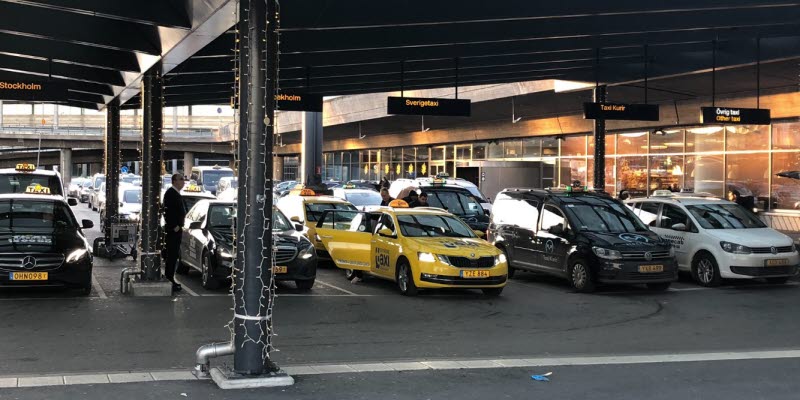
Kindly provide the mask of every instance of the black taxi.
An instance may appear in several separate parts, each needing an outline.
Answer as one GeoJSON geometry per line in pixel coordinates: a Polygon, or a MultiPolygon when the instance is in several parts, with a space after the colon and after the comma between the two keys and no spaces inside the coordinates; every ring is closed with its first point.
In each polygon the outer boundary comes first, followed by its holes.
{"type": "Polygon", "coordinates": [[[568,187],[563,189],[505,189],[497,195],[493,208],[487,239],[506,253],[511,277],[515,270],[541,272],[568,279],[577,292],[592,292],[598,283],[630,284],[646,284],[651,290],[666,290],[677,277],[677,266],[671,245],[651,231],[623,204],[604,193],[589,192],[581,188],[568,187]]]}
{"type": "Polygon", "coordinates": [[[91,292],[92,282],[92,260],[91,247],[82,230],[94,227],[92,221],[84,220],[79,224],[67,202],[62,196],[52,195],[47,188],[40,186],[29,186],[24,194],[0,194],[0,287],[32,287],[36,286],[76,288],[80,290],[82,294],[87,295],[91,292]]]}
{"type": "MultiPolygon", "coordinates": [[[[235,202],[216,200],[200,200],[187,213],[181,245],[179,273],[186,273],[190,267],[201,272],[201,281],[204,288],[215,289],[230,278],[233,266],[234,246],[234,225],[237,207],[235,202]]],[[[276,280],[281,281],[293,280],[298,289],[307,290],[312,288],[316,279],[317,256],[313,245],[302,233],[302,225],[294,226],[278,208],[273,208],[274,271],[276,280]]]]}

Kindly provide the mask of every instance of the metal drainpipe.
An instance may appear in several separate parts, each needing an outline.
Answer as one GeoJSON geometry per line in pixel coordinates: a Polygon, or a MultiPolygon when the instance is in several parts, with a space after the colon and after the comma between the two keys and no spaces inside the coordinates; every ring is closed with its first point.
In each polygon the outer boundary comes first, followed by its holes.
{"type": "Polygon", "coordinates": [[[120,292],[123,294],[127,294],[128,283],[132,275],[141,277],[143,275],[143,271],[139,270],[134,267],[130,267],[122,270],[121,274],[120,283],[120,292]]]}
{"type": "Polygon", "coordinates": [[[227,342],[219,343],[213,343],[201,346],[196,353],[196,365],[192,373],[198,378],[207,378],[210,374],[210,359],[222,356],[231,355],[234,353],[234,344],[232,340],[227,342]]]}

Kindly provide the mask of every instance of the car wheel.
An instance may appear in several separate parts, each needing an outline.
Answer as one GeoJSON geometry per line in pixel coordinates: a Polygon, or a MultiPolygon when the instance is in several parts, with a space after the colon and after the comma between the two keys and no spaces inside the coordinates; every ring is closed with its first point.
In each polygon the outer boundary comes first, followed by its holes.
{"type": "Polygon", "coordinates": [[[418,294],[418,290],[414,282],[411,267],[407,261],[403,261],[397,264],[397,273],[396,280],[401,293],[406,296],[414,296],[418,294]]]}
{"type": "Polygon", "coordinates": [[[767,283],[772,284],[784,284],[788,282],[789,278],[790,277],[773,277],[769,278],[766,278],[767,283]]]}
{"type": "Polygon", "coordinates": [[[307,291],[312,289],[314,285],[315,281],[315,279],[311,279],[307,280],[295,280],[296,288],[303,291],[307,291]]]}
{"type": "Polygon", "coordinates": [[[482,289],[483,294],[487,296],[494,297],[500,296],[504,288],[500,287],[501,288],[490,288],[482,289]]]}
{"type": "Polygon", "coordinates": [[[592,293],[595,289],[595,284],[592,278],[590,269],[587,263],[582,259],[576,259],[571,264],[569,270],[569,276],[572,287],[578,292],[583,293],[592,293]]]}
{"type": "Polygon", "coordinates": [[[671,286],[671,282],[664,282],[660,283],[647,283],[646,285],[649,290],[654,291],[665,291],[671,286]]]}
{"type": "Polygon", "coordinates": [[[87,296],[91,294],[92,289],[92,285],[91,281],[84,283],[79,289],[78,293],[82,296],[87,296]]]}
{"type": "Polygon", "coordinates": [[[692,275],[696,282],[702,286],[707,287],[718,287],[721,283],[721,278],[718,266],[713,256],[707,253],[700,253],[695,257],[692,268],[692,275]]]}
{"type": "Polygon", "coordinates": [[[201,279],[202,285],[205,289],[212,290],[219,288],[219,280],[213,276],[213,270],[210,264],[210,260],[207,254],[202,257],[201,272],[201,279]]]}
{"type": "Polygon", "coordinates": [[[512,267],[511,262],[511,260],[506,249],[504,248],[500,248],[500,249],[506,257],[508,269],[508,279],[513,279],[515,275],[516,271],[516,269],[512,267]]]}
{"type": "Polygon", "coordinates": [[[363,279],[363,271],[350,269],[346,269],[345,272],[345,276],[347,280],[352,280],[355,278],[363,279]]]}

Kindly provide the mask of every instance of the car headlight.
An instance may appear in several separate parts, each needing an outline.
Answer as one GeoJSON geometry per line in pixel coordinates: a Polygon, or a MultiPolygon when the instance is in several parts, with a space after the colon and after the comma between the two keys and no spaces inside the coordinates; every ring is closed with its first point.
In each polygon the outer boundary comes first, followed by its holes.
{"type": "Polygon", "coordinates": [[[495,266],[499,265],[500,264],[505,263],[507,262],[507,258],[504,253],[498,254],[500,255],[495,256],[495,266]]]}
{"type": "Polygon", "coordinates": [[[224,249],[220,249],[218,252],[218,254],[221,258],[226,259],[233,259],[233,254],[230,252],[224,249]]]}
{"type": "Polygon", "coordinates": [[[420,262],[434,262],[436,261],[436,257],[431,253],[425,252],[418,252],[418,258],[420,262]]]}
{"type": "Polygon", "coordinates": [[[309,245],[305,248],[300,251],[298,256],[302,259],[307,259],[312,258],[315,254],[315,250],[313,246],[309,243],[309,245]]]}
{"type": "Polygon", "coordinates": [[[722,248],[725,252],[737,254],[751,254],[752,250],[749,247],[729,242],[722,241],[720,244],[722,248]]]}
{"type": "Polygon", "coordinates": [[[595,246],[592,249],[595,255],[601,258],[611,260],[618,260],[623,258],[620,252],[616,250],[613,250],[595,246]]]}
{"type": "Polygon", "coordinates": [[[69,254],[66,259],[67,264],[68,263],[75,263],[82,260],[84,258],[90,253],[87,249],[77,249],[69,254]]]}

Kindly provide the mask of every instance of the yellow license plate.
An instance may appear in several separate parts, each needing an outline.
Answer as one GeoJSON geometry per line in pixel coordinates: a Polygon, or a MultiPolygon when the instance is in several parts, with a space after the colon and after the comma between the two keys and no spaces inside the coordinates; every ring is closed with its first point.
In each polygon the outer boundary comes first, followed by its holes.
{"type": "Polygon", "coordinates": [[[44,281],[48,280],[48,272],[10,272],[9,275],[10,280],[21,281],[44,281]]]}
{"type": "Polygon", "coordinates": [[[286,267],[288,266],[276,266],[274,267],[274,271],[276,274],[280,274],[287,273],[288,268],[286,267]]]}
{"type": "Polygon", "coordinates": [[[485,278],[490,277],[489,271],[483,270],[468,270],[464,271],[461,271],[461,277],[464,278],[485,278]]]}
{"type": "Polygon", "coordinates": [[[782,266],[790,264],[788,259],[769,259],[767,260],[766,261],[766,266],[782,266]]]}
{"type": "Polygon", "coordinates": [[[641,273],[654,273],[663,272],[664,269],[663,265],[641,265],[637,270],[641,273]]]}

